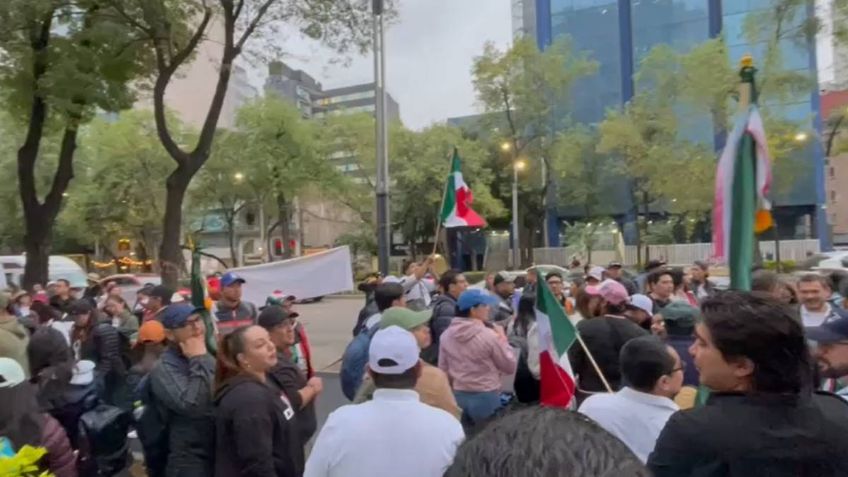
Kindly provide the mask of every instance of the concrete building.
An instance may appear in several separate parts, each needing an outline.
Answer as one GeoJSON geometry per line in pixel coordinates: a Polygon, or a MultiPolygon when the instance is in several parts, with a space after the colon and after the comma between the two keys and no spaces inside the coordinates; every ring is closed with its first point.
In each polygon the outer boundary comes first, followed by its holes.
{"type": "Polygon", "coordinates": [[[265,93],[274,93],[294,103],[302,113],[304,118],[312,118],[314,114],[314,103],[322,94],[322,85],[306,72],[294,69],[282,62],[277,61],[269,63],[269,75],[265,84],[265,93]]]}
{"type": "MultiPolygon", "coordinates": [[[[320,94],[320,98],[314,106],[314,117],[322,117],[347,114],[366,113],[374,114],[376,107],[375,89],[374,82],[354,85],[325,90],[320,94]]],[[[388,123],[400,121],[399,105],[390,94],[386,94],[386,110],[388,123]]]]}
{"type": "MultiPolygon", "coordinates": [[[[535,0],[536,42],[543,48],[561,36],[568,36],[576,50],[587,52],[598,64],[597,74],[577,82],[570,109],[573,119],[586,124],[602,122],[607,109],[621,107],[636,94],[633,76],[641,59],[656,45],[665,44],[682,53],[705,40],[724,34],[730,61],[735,63],[748,52],[761,59],[764,53],[762,44],[751,45],[744,39],[743,28],[746,18],[771,8],[772,1],[761,0],[535,0]]],[[[775,188],[776,218],[781,236],[785,238],[804,238],[808,231],[821,240],[823,249],[829,247],[824,178],[824,156],[820,141],[810,141],[791,159],[799,165],[788,186],[775,188]]],[[[820,132],[821,120],[817,87],[809,92],[770,106],[770,111],[803,125],[803,130],[820,132]]],[[[787,37],[780,42],[785,67],[817,77],[816,49],[814,43],[804,43],[800,27],[798,37],[787,37]]],[[[718,150],[723,146],[723,135],[713,127],[709,116],[681,125],[682,134],[688,138],[714,145],[718,150]]],[[[627,194],[619,194],[612,190],[610,212],[622,225],[633,224],[635,216],[627,194]]],[[[549,240],[553,245],[559,242],[558,217],[549,217],[549,240]]],[[[799,7],[792,21],[803,22],[813,10],[799,7]]],[[[568,220],[579,217],[563,215],[567,207],[557,213],[559,219],[568,220]]]]}
{"type": "Polygon", "coordinates": [[[815,5],[816,16],[821,26],[816,38],[817,71],[820,89],[827,90],[840,90],[848,88],[848,45],[841,41],[837,40],[834,28],[839,25],[845,25],[848,18],[834,11],[834,0],[816,0],[815,5]]]}
{"type": "Polygon", "coordinates": [[[536,37],[536,0],[511,0],[512,24],[512,29],[513,37],[517,38],[527,36],[534,38],[536,37]]]}
{"type": "Polygon", "coordinates": [[[822,138],[827,144],[831,139],[830,135],[835,135],[833,139],[832,151],[827,158],[826,171],[827,203],[827,209],[829,220],[832,230],[834,244],[841,245],[848,245],[848,153],[845,146],[848,142],[848,90],[823,92],[821,96],[821,107],[822,117],[831,118],[822,138]]]}

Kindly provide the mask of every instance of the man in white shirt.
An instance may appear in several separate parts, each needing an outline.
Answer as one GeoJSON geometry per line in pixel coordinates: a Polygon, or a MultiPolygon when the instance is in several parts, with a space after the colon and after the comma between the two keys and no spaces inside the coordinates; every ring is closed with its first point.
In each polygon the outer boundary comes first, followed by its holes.
{"type": "Polygon", "coordinates": [[[305,477],[345,477],[358,476],[381,477],[440,477],[452,462],[458,446],[465,436],[458,420],[447,412],[421,403],[414,388],[421,370],[418,344],[411,333],[397,326],[391,326],[376,333],[370,342],[368,372],[377,388],[372,400],[361,404],[344,406],[330,414],[316,441],[305,467],[305,477]]]}
{"type": "Polygon", "coordinates": [[[822,325],[827,322],[837,318],[842,314],[839,311],[834,309],[828,302],[832,292],[828,281],[826,277],[813,273],[809,273],[802,276],[798,283],[798,293],[801,304],[800,313],[804,327],[817,327],[822,325]]]}
{"type": "Polygon", "coordinates": [[[683,382],[683,365],[677,352],[654,336],[645,336],[632,339],[623,346],[620,353],[621,372],[626,386],[614,394],[594,394],[583,402],[578,411],[595,421],[604,429],[622,441],[642,462],[646,462],[649,455],[653,450],[660,433],[671,415],[679,409],[672,399],[680,390],[683,382]]]}

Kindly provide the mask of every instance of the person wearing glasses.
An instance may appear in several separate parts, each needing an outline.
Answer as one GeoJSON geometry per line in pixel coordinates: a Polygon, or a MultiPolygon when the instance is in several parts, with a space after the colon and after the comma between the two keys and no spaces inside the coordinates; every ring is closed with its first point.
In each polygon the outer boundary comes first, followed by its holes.
{"type": "Polygon", "coordinates": [[[672,414],[680,409],[672,399],[682,388],[684,364],[675,350],[654,336],[643,336],[629,340],[620,351],[621,371],[625,386],[615,393],[593,394],[582,403],[578,411],[593,420],[610,433],[619,439],[644,463],[654,448],[657,438],[672,414]]]}

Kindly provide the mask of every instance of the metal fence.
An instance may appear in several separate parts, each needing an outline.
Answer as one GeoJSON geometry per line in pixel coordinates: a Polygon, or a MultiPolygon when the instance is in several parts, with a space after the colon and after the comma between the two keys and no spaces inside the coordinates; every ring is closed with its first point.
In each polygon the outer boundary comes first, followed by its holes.
{"type": "MultiPolygon", "coordinates": [[[[649,245],[647,256],[654,258],[662,258],[670,264],[682,265],[689,264],[697,260],[709,260],[712,254],[712,243],[693,243],[689,244],[649,245]]],[[[533,248],[533,262],[537,264],[551,264],[567,266],[575,256],[583,262],[589,259],[585,252],[575,247],[561,247],[557,248],[533,248]]],[[[789,240],[780,242],[781,259],[799,261],[819,252],[819,241],[815,239],[789,240]]],[[[621,250],[592,250],[591,262],[597,264],[605,264],[613,260],[621,261],[626,265],[632,266],[637,265],[637,251],[634,245],[624,246],[623,255],[621,250]]],[[[775,243],[771,241],[760,241],[760,250],[763,257],[768,260],[773,260],[775,256],[775,243]]],[[[645,260],[645,247],[641,259],[645,260]]]]}

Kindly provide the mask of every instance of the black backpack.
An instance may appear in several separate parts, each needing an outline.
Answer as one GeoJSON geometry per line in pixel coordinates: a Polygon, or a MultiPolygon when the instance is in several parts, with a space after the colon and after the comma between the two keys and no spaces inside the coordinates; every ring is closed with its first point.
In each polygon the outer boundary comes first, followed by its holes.
{"type": "Polygon", "coordinates": [[[519,403],[537,403],[540,399],[540,381],[534,377],[529,368],[528,361],[528,345],[526,335],[521,335],[516,327],[509,335],[508,340],[510,345],[519,350],[516,372],[513,385],[516,398],[519,403]]]}
{"type": "Polygon", "coordinates": [[[79,477],[107,477],[116,475],[128,466],[129,460],[129,448],[127,435],[132,419],[131,412],[114,406],[101,404],[81,416],[79,422],[79,441],[80,445],[78,463],[79,477]]]}

